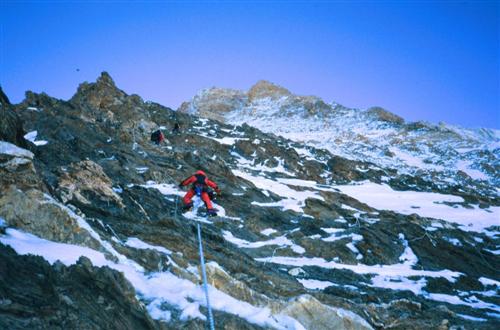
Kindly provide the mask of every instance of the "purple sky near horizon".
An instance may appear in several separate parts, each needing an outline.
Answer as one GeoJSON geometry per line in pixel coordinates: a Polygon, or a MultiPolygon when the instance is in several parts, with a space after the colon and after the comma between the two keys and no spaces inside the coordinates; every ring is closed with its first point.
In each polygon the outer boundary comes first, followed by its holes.
{"type": "Polygon", "coordinates": [[[280,85],[299,95],[316,95],[328,102],[334,101],[349,107],[362,108],[379,105],[409,120],[443,121],[467,127],[500,128],[500,6],[498,1],[422,2],[367,1],[359,2],[242,2],[92,1],[19,1],[1,0],[0,5],[0,84],[13,103],[21,102],[26,90],[42,92],[61,99],[69,99],[82,81],[95,81],[101,71],[108,71],[120,89],[175,109],[184,101],[191,99],[200,89],[215,86],[247,90],[261,78],[280,85]]]}

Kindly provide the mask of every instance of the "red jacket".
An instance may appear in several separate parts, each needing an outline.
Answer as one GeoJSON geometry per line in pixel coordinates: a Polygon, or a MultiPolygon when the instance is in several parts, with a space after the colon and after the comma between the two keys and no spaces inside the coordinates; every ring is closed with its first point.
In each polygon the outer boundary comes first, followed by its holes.
{"type": "Polygon", "coordinates": [[[212,188],[217,191],[219,190],[219,189],[216,183],[208,179],[203,171],[199,171],[195,172],[195,174],[182,181],[179,186],[186,186],[190,184],[193,184],[193,186],[201,185],[205,187],[208,186],[212,188]]]}

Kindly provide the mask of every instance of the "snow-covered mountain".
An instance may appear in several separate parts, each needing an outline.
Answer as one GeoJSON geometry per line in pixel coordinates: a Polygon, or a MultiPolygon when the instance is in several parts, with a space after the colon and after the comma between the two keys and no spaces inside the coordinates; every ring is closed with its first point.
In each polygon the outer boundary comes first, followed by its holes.
{"type": "Polygon", "coordinates": [[[492,129],[466,129],[441,123],[437,125],[421,122],[406,123],[402,118],[379,107],[375,107],[364,110],[348,108],[336,103],[328,104],[316,97],[297,96],[285,89],[266,81],[260,81],[246,92],[228,89],[212,88],[200,91],[190,102],[186,102],[180,107],[180,111],[237,125],[245,123],[268,133],[272,133],[314,147],[327,150],[333,154],[348,159],[369,162],[380,168],[392,168],[403,174],[417,175],[421,178],[443,187],[464,186],[472,186],[487,195],[494,196],[498,194],[497,188],[500,184],[500,131],[492,129]]]}
{"type": "Polygon", "coordinates": [[[205,329],[207,310],[201,280],[196,224],[201,224],[211,302],[217,329],[497,329],[500,316],[500,222],[500,199],[498,195],[498,133],[489,130],[477,131],[404,123],[402,119],[378,108],[364,111],[329,105],[314,97],[294,96],[283,88],[262,81],[248,92],[214,89],[201,93],[177,112],[119,90],[105,72],[95,83],[84,83],[68,102],[28,91],[25,101],[13,106],[0,91],[0,328],[205,329]],[[180,213],[182,192],[177,183],[200,168],[224,190],[215,203],[220,215],[215,218],[202,217],[199,199],[191,212],[180,213]],[[158,146],[149,141],[151,131],[163,127],[168,143],[158,146]],[[450,167],[460,161],[469,161],[462,172],[450,167]],[[181,123],[181,133],[169,133],[175,122],[181,123]],[[485,177],[472,177],[474,168],[485,177]],[[475,150],[453,150],[457,145],[475,150]],[[239,125],[220,121],[252,123],[239,125]]]}

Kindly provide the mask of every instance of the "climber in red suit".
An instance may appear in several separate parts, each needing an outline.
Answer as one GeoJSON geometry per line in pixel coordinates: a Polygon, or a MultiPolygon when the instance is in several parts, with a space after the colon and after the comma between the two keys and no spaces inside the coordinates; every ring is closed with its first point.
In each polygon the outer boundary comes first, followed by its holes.
{"type": "Polygon", "coordinates": [[[190,209],[193,205],[192,199],[194,195],[200,196],[206,206],[207,210],[207,214],[210,216],[216,216],[216,211],[213,207],[211,201],[209,187],[212,188],[219,194],[220,190],[215,182],[208,179],[204,171],[198,170],[195,174],[182,181],[179,185],[180,188],[192,184],[191,188],[187,192],[183,199],[184,206],[184,210],[190,209]]]}

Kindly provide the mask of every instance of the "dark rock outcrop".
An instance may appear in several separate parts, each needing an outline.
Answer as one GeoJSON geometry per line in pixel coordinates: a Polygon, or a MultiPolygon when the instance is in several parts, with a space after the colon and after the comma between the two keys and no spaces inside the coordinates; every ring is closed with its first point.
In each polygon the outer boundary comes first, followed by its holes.
{"type": "Polygon", "coordinates": [[[124,329],[164,329],[168,328],[151,319],[148,313],[135,296],[135,290],[124,278],[122,274],[107,267],[93,267],[91,263],[87,258],[83,257],[74,265],[67,267],[59,262],[52,266],[41,257],[33,256],[18,256],[11,248],[0,243],[0,328],[5,329],[124,329]]]}
{"type": "Polygon", "coordinates": [[[25,132],[24,132],[22,123],[20,119],[16,113],[12,109],[11,103],[8,98],[5,94],[0,85],[0,140],[6,141],[12,143],[21,147],[26,148],[28,144],[24,138],[25,132]]]}

